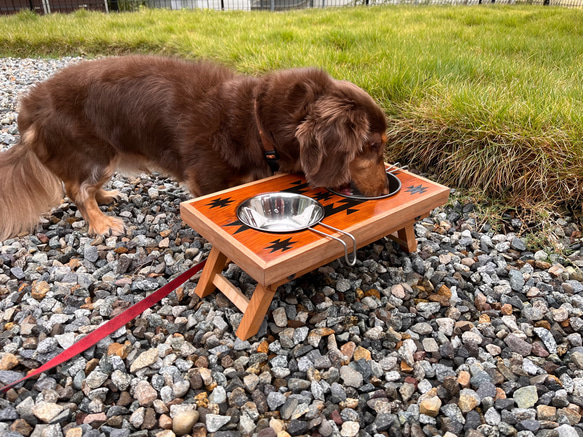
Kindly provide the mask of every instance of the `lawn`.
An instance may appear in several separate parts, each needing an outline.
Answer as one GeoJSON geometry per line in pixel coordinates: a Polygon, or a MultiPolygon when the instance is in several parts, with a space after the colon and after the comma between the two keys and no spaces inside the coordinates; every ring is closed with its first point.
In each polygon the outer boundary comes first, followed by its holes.
{"type": "Polygon", "coordinates": [[[366,90],[381,104],[390,120],[388,159],[407,163],[436,175],[442,183],[479,192],[486,198],[517,208],[554,208],[561,206],[579,209],[583,198],[583,10],[534,6],[385,6],[293,11],[284,13],[246,12],[140,10],[134,13],[104,14],[83,11],[68,15],[39,16],[29,13],[0,18],[0,55],[26,57],[73,55],[94,56],[128,53],[154,53],[216,60],[248,74],[258,74],[272,69],[305,66],[322,67],[338,78],[351,80],[366,90]]]}

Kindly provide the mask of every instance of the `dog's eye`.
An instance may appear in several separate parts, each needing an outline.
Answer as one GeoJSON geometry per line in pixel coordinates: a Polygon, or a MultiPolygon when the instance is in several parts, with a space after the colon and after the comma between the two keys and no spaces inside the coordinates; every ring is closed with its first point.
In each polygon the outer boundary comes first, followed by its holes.
{"type": "Polygon", "coordinates": [[[370,147],[372,151],[378,151],[381,147],[381,143],[379,142],[373,142],[375,143],[370,143],[370,147]]]}

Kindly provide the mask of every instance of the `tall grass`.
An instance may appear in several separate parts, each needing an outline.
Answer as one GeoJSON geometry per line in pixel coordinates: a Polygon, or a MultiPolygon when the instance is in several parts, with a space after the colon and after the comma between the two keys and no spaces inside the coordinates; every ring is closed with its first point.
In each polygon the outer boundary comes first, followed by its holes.
{"type": "Polygon", "coordinates": [[[339,78],[351,80],[371,93],[384,108],[390,120],[388,160],[409,161],[420,168],[434,168],[442,182],[458,187],[480,188],[494,198],[514,205],[561,204],[579,207],[583,196],[583,11],[578,10],[531,6],[477,7],[397,7],[391,6],[295,11],[283,13],[143,10],[136,13],[110,14],[83,12],[66,15],[37,16],[29,13],[0,18],[0,55],[9,56],[105,55],[143,52],[215,59],[248,74],[258,74],[272,69],[305,66],[320,66],[339,78]]]}

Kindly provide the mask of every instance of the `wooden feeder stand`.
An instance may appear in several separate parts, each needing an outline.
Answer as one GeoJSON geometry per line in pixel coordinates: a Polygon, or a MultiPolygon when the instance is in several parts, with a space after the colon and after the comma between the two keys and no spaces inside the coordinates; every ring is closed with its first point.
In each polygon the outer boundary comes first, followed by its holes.
{"type": "MultiPolygon", "coordinates": [[[[258,333],[278,286],[344,256],[344,248],[339,242],[307,230],[289,233],[271,233],[254,230],[243,224],[236,215],[237,206],[243,201],[260,193],[279,191],[299,193],[316,199],[325,207],[325,216],[322,222],[350,233],[355,237],[359,248],[387,236],[396,241],[406,252],[415,252],[417,247],[413,225],[421,219],[428,216],[431,210],[446,203],[449,195],[448,188],[401,169],[395,174],[401,181],[401,191],[390,197],[377,200],[357,200],[336,195],[324,188],[311,188],[302,175],[281,174],[181,203],[181,218],[210,243],[212,248],[196,289],[196,294],[201,297],[209,295],[217,288],[244,314],[236,334],[243,341],[258,333]],[[229,259],[257,281],[257,285],[250,299],[221,274],[229,259]]],[[[333,235],[353,247],[348,237],[329,231],[333,235]]]]}

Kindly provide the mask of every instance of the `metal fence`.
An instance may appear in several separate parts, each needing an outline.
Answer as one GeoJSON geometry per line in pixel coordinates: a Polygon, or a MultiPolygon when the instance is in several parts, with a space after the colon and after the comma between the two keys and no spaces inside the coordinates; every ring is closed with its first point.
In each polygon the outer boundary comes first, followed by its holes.
{"type": "Polygon", "coordinates": [[[108,12],[134,11],[142,7],[172,9],[170,10],[189,9],[242,10],[265,10],[278,11],[295,9],[390,4],[441,5],[471,5],[495,3],[500,4],[519,4],[542,5],[569,7],[583,7],[583,0],[0,0],[0,14],[8,14],[15,13],[21,10],[31,10],[40,14],[44,14],[57,12],[64,13],[80,9],[94,10],[108,12]]]}
{"type": "Polygon", "coordinates": [[[16,13],[22,10],[31,10],[38,13],[43,14],[58,12],[65,13],[74,11],[80,9],[95,10],[107,12],[110,10],[109,5],[111,0],[0,0],[0,14],[7,14],[16,13]]]}

